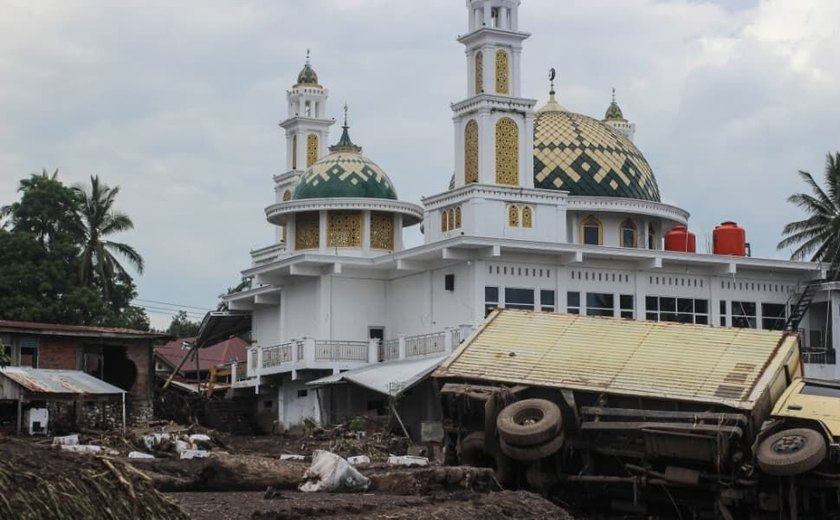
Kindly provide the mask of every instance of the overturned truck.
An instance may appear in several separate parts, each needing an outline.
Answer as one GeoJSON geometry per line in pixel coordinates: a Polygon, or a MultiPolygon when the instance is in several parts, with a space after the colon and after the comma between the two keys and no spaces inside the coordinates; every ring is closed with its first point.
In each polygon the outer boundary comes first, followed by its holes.
{"type": "Polygon", "coordinates": [[[781,332],[650,322],[513,310],[496,310],[434,374],[442,394],[448,461],[494,467],[499,481],[509,486],[527,486],[575,504],[585,511],[611,510],[635,514],[691,518],[820,518],[840,514],[840,383],[803,379],[798,336],[781,332]]]}

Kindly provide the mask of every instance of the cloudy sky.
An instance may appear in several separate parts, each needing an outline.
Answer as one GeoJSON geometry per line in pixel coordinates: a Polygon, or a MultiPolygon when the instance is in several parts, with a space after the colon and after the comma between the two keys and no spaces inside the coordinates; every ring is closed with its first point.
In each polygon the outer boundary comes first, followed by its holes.
{"type": "MultiPolygon", "coordinates": [[[[0,206],[16,200],[17,181],[34,171],[60,169],[60,177],[69,184],[85,181],[92,173],[121,188],[119,207],[133,218],[136,229],[118,238],[137,247],[148,266],[136,282],[155,326],[167,325],[175,303],[198,315],[218,304],[218,295],[239,281],[239,271],[249,265],[249,250],[270,245],[274,235],[264,218],[264,207],[273,201],[272,175],[285,171],[284,136],[276,124],[285,117],[285,94],[298,74],[308,47],[321,83],[330,90],[329,114],[339,119],[344,101],[351,106],[352,138],[391,176],[402,199],[413,202],[444,189],[454,168],[450,104],[466,96],[465,56],[455,37],[466,30],[466,11],[463,0],[204,0],[154,1],[0,0],[0,206]]],[[[826,152],[840,150],[840,31],[840,1],[826,0],[522,0],[520,29],[533,33],[523,50],[523,93],[543,103],[547,97],[546,70],[556,67],[558,100],[572,110],[601,118],[614,86],[625,115],[637,124],[636,142],[654,169],[664,200],[688,210],[702,250],[714,224],[731,219],[746,227],[755,257],[786,257],[775,249],[782,225],[801,215],[784,200],[804,187],[795,174],[801,168],[822,176],[826,152]]]]}

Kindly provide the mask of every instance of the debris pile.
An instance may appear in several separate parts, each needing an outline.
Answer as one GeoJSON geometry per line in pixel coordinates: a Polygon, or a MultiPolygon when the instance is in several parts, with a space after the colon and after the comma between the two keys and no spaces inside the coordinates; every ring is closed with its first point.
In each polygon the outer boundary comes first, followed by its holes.
{"type": "Polygon", "coordinates": [[[124,518],[189,520],[188,516],[173,502],[156,491],[146,476],[120,461],[105,458],[79,455],[29,442],[3,438],[0,444],[0,487],[3,491],[0,501],[0,518],[13,518],[22,520],[50,518],[71,519],[78,518],[112,520],[124,518]]]}

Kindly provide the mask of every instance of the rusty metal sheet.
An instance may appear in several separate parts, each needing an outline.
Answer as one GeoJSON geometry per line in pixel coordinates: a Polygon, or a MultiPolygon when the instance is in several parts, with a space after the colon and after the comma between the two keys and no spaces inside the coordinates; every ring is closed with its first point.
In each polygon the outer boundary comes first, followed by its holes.
{"type": "Polygon", "coordinates": [[[770,381],[762,374],[779,369],[789,352],[796,347],[796,337],[790,337],[781,342],[783,333],[775,331],[725,328],[514,310],[496,310],[436,373],[436,377],[456,378],[617,393],[653,397],[725,404],[739,408],[750,408],[770,381]]]}
{"type": "Polygon", "coordinates": [[[84,394],[88,395],[97,394],[119,394],[125,391],[84,372],[72,370],[36,369],[25,367],[7,367],[0,370],[0,377],[4,376],[31,393],[84,394]]]}

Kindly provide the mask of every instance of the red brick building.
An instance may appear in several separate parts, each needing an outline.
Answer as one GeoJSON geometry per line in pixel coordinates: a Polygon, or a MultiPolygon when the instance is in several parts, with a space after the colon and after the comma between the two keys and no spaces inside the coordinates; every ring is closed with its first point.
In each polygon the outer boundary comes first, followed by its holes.
{"type": "Polygon", "coordinates": [[[153,347],[155,343],[170,339],[169,335],[119,328],[65,325],[30,322],[6,321],[0,320],[0,340],[12,365],[46,369],[80,370],[127,391],[127,403],[129,422],[151,420],[154,383],[153,347]]]}

